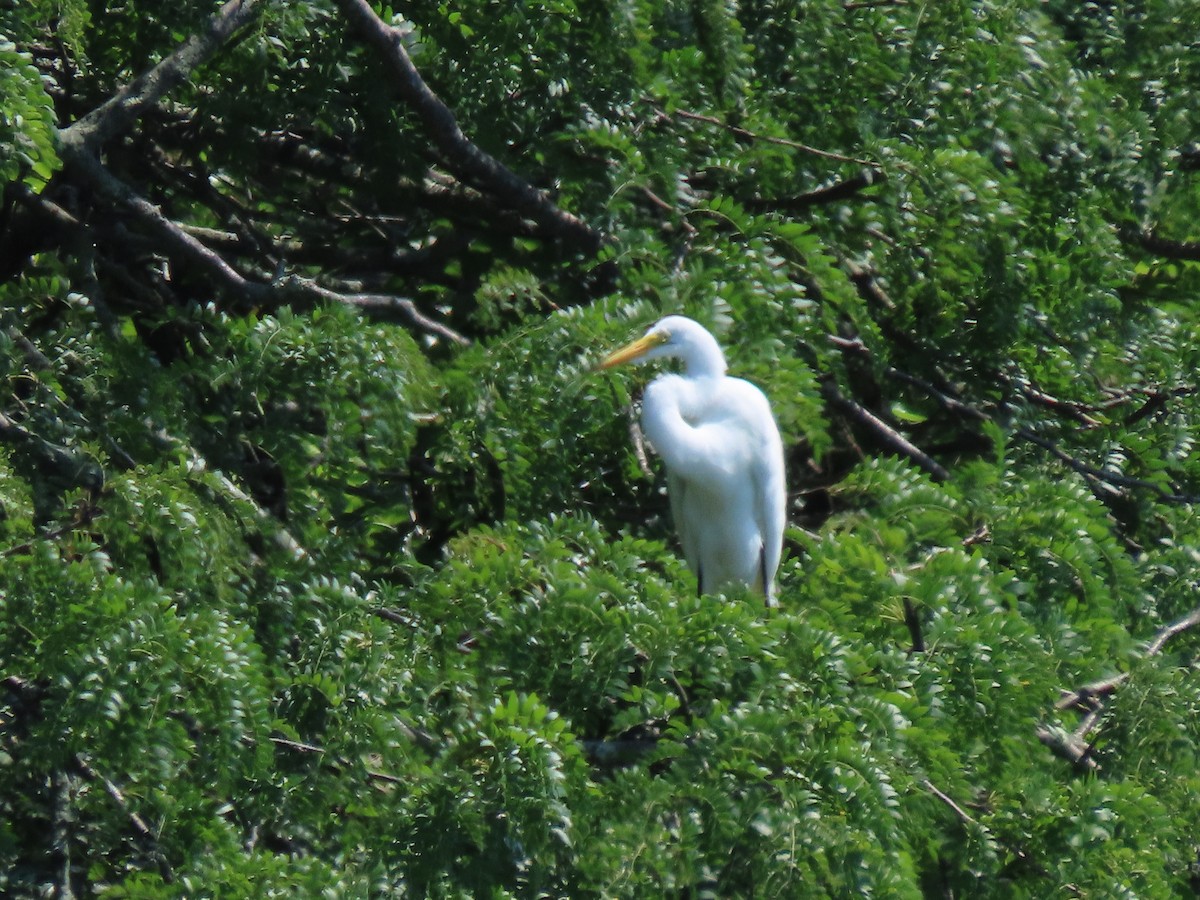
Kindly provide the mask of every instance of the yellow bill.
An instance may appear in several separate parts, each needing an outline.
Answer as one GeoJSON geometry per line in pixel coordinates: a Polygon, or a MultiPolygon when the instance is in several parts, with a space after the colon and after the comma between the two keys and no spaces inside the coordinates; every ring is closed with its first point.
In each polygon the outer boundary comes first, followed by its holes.
{"type": "Polygon", "coordinates": [[[598,369],[607,369],[637,359],[654,348],[663,344],[670,338],[661,332],[651,332],[617,350],[604,359],[599,365],[598,369]]]}

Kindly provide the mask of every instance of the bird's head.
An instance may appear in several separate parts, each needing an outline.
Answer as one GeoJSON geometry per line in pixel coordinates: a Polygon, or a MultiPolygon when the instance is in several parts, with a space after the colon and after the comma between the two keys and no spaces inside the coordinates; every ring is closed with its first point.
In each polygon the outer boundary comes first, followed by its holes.
{"type": "Polygon", "coordinates": [[[650,327],[643,336],[612,353],[599,364],[599,369],[607,369],[628,362],[638,363],[660,358],[670,357],[682,359],[688,374],[694,376],[723,375],[726,370],[724,356],[714,337],[702,326],[690,318],[675,315],[665,317],[650,327]]]}

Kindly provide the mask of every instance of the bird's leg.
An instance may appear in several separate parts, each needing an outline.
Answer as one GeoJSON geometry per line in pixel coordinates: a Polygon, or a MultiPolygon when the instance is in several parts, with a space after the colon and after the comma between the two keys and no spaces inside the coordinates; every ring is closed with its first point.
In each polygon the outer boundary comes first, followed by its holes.
{"type": "Polygon", "coordinates": [[[768,610],[772,608],[772,599],[767,574],[767,563],[765,553],[765,545],[760,545],[760,575],[762,590],[764,591],[765,605],[768,610]]]}

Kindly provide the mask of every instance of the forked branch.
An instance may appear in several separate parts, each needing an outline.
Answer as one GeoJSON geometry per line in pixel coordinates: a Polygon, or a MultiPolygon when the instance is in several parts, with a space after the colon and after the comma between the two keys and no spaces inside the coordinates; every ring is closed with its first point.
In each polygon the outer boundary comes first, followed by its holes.
{"type": "Polygon", "coordinates": [[[534,221],[546,231],[590,252],[598,251],[603,236],[577,217],[561,209],[543,192],[537,189],[471,141],[462,131],[453,112],[430,88],[412,62],[400,31],[381,20],[368,0],[335,0],[336,4],[363,38],[379,52],[395,77],[394,85],[401,96],[419,118],[449,167],[459,179],[495,195],[516,211],[534,221]]]}

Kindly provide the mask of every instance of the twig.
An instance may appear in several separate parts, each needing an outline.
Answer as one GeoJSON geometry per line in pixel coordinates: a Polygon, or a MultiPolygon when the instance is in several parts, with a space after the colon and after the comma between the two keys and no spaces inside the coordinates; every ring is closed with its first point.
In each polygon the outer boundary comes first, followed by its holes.
{"type": "Polygon", "coordinates": [[[1136,243],[1146,250],[1157,255],[1172,259],[1188,261],[1200,261],[1200,241],[1183,241],[1166,238],[1158,234],[1156,230],[1148,228],[1140,231],[1127,230],[1122,232],[1122,236],[1127,242],[1136,243]]]}
{"type": "Polygon", "coordinates": [[[1081,405],[1072,401],[1064,401],[1031,386],[1018,384],[1017,389],[1025,398],[1036,404],[1044,407],[1076,421],[1090,428],[1098,427],[1101,423],[1086,413],[1081,405]]]}
{"type": "Polygon", "coordinates": [[[60,870],[57,889],[55,896],[61,900],[75,900],[71,882],[71,861],[69,824],[71,820],[72,779],[66,772],[56,771],[53,777],[53,812],[52,816],[53,830],[52,848],[58,860],[60,870]]]}
{"type": "Polygon", "coordinates": [[[1038,435],[1026,428],[1020,427],[1013,432],[1014,436],[1043,448],[1094,485],[1100,486],[1111,494],[1122,488],[1134,488],[1152,491],[1164,502],[1185,505],[1200,503],[1200,496],[1174,492],[1155,482],[1123,475],[1109,470],[1097,468],[1080,460],[1064,451],[1052,441],[1038,435]]]}
{"type": "Polygon", "coordinates": [[[1147,647],[1146,656],[1156,656],[1171,638],[1200,624],[1200,606],[1186,615],[1161,629],[1147,647]]]}
{"type": "Polygon", "coordinates": [[[1101,698],[1111,695],[1121,685],[1129,679],[1129,673],[1125,672],[1103,680],[1090,683],[1072,691],[1060,690],[1060,698],[1055,705],[1058,710],[1075,709],[1083,711],[1089,711],[1097,707],[1101,698]]]}
{"type": "Polygon", "coordinates": [[[760,141],[784,146],[817,156],[841,162],[851,163],[877,170],[882,168],[879,163],[820,149],[789,139],[755,133],[739,126],[735,126],[715,117],[676,108],[672,114],[682,119],[701,122],[721,127],[746,140],[760,141]]]}
{"type": "Polygon", "coordinates": [[[1073,735],[1066,732],[1059,728],[1054,728],[1044,725],[1039,725],[1035,730],[1035,734],[1042,743],[1058,755],[1071,762],[1078,768],[1084,771],[1097,771],[1102,767],[1090,756],[1092,747],[1073,735]]]}
{"type": "Polygon", "coordinates": [[[939,789],[928,779],[923,779],[922,784],[928,791],[940,800],[952,810],[964,823],[978,827],[980,823],[951,798],[939,789]]]}
{"type": "Polygon", "coordinates": [[[909,631],[912,643],[910,653],[925,653],[925,645],[920,618],[915,605],[909,597],[904,597],[903,602],[905,623],[909,631]]]}
{"type": "Polygon", "coordinates": [[[830,403],[852,419],[872,432],[884,446],[910,459],[937,481],[944,481],[950,477],[947,470],[906,438],[871,412],[853,400],[842,395],[832,379],[826,379],[822,385],[822,394],[830,403]]]}
{"type": "Polygon", "coordinates": [[[900,7],[909,5],[907,0],[849,0],[843,3],[843,9],[847,11],[853,11],[861,9],[870,9],[891,6],[900,7]]]}
{"type": "Polygon", "coordinates": [[[298,752],[309,754],[325,754],[324,748],[314,745],[302,742],[294,741],[284,738],[276,736],[272,736],[268,739],[272,744],[298,752]]]}
{"type": "Polygon", "coordinates": [[[367,293],[342,293],[323,287],[308,279],[292,274],[277,284],[280,289],[305,296],[345,304],[374,314],[387,313],[397,313],[419,329],[461,346],[470,345],[470,340],[450,327],[427,316],[419,310],[411,299],[391,295],[367,293]]]}
{"type": "MultiPolygon", "coordinates": [[[[945,805],[965,824],[982,830],[990,836],[995,837],[989,828],[971,815],[951,797],[941,790],[926,777],[921,783],[924,788],[945,805]]],[[[1024,862],[1031,862],[1030,857],[1023,849],[1003,844],[1003,846],[1024,862]]]]}
{"type": "Polygon", "coordinates": [[[158,442],[186,455],[188,459],[188,472],[196,477],[207,472],[214,478],[220,490],[215,490],[201,478],[197,483],[208,490],[217,501],[228,505],[232,515],[240,519],[241,515],[229,502],[229,497],[250,508],[254,517],[267,533],[271,534],[276,544],[288,553],[294,562],[298,562],[308,557],[307,551],[277,519],[222,472],[210,469],[206,460],[193,446],[159,428],[152,436],[158,442]]]}
{"type": "MultiPolygon", "coordinates": [[[[1062,450],[1054,441],[1043,437],[1025,427],[1019,427],[1012,431],[1013,436],[1040,447],[1085,478],[1096,492],[1103,491],[1112,494],[1121,489],[1151,490],[1164,502],[1184,505],[1200,503],[1200,496],[1174,492],[1155,482],[1095,467],[1062,450]]],[[[894,367],[888,367],[884,372],[890,377],[918,387],[946,409],[962,417],[983,422],[995,422],[994,417],[960,400],[949,391],[894,367]]],[[[847,354],[870,355],[862,340],[830,336],[828,340],[847,354]]],[[[1040,398],[1043,405],[1065,412],[1068,403],[1041,393],[1040,398]]]]}
{"type": "Polygon", "coordinates": [[[22,447],[29,451],[38,464],[75,486],[97,490],[104,485],[104,473],[100,466],[90,458],[42,438],[11,419],[5,413],[0,413],[0,440],[22,447]]]}
{"type": "MultiPolygon", "coordinates": [[[[1055,708],[1062,710],[1073,708],[1088,711],[1094,710],[1098,704],[1098,699],[1110,695],[1130,678],[1130,672],[1124,672],[1102,680],[1085,685],[1073,691],[1062,691],[1055,708]]],[[[1200,606],[1186,615],[1158,630],[1146,648],[1145,657],[1149,658],[1159,654],[1171,638],[1200,625],[1200,606]]]]}
{"type": "Polygon", "coordinates": [[[191,36],[171,55],[124,87],[102,104],[59,133],[61,141],[74,152],[92,152],[112,138],[130,128],[136,120],[168,93],[186,80],[193,71],[209,59],[240,30],[256,18],[265,4],[257,0],[228,0],[207,22],[201,31],[191,36]]]}
{"type": "Polygon", "coordinates": [[[395,78],[395,87],[421,121],[449,166],[459,178],[491,192],[517,211],[538,223],[547,233],[564,238],[589,252],[597,251],[603,242],[603,235],[575,216],[561,209],[549,199],[545,193],[535,188],[467,138],[460,128],[452,111],[429,87],[413,64],[405,47],[401,32],[382,21],[367,0],[335,0],[337,6],[356,29],[383,56],[395,78]]]}
{"type": "Polygon", "coordinates": [[[835,181],[829,185],[790,197],[755,199],[747,202],[747,209],[797,212],[819,205],[837,202],[855,196],[865,189],[885,181],[886,177],[877,169],[867,168],[852,177],[835,181]]]}
{"type": "Polygon", "coordinates": [[[653,470],[649,464],[645,448],[644,435],[637,414],[635,405],[631,403],[627,408],[627,420],[629,433],[639,467],[648,480],[653,480],[654,476],[653,470]]]}
{"type": "Polygon", "coordinates": [[[845,267],[851,280],[855,285],[862,297],[870,303],[889,311],[895,311],[896,305],[879,282],[877,273],[869,268],[850,261],[845,261],[845,267]]]}
{"type": "Polygon", "coordinates": [[[156,861],[164,881],[171,884],[175,879],[170,865],[158,845],[157,837],[138,813],[131,806],[119,788],[108,778],[95,770],[82,754],[76,754],[75,763],[81,773],[91,781],[99,781],[110,797],[126,816],[137,834],[148,846],[150,854],[156,861]]]}
{"type": "Polygon", "coordinates": [[[469,344],[468,339],[449,327],[425,316],[410,299],[381,294],[344,294],[321,286],[309,279],[294,275],[269,283],[252,281],[234,269],[224,258],[182,227],[165,216],[161,210],[110,173],[95,159],[83,153],[75,158],[77,169],[95,186],[111,199],[127,208],[147,226],[169,253],[182,258],[205,271],[227,290],[239,296],[250,305],[277,305],[287,297],[299,297],[309,302],[328,301],[345,304],[377,315],[384,312],[399,314],[419,329],[460,345],[469,344]]]}
{"type": "MultiPolygon", "coordinates": [[[[1057,710],[1075,709],[1086,712],[1073,734],[1045,725],[1039,725],[1035,733],[1043,743],[1081,769],[1091,771],[1101,768],[1091,757],[1097,738],[1094,734],[1090,743],[1085,743],[1084,737],[1094,729],[1098,730],[1098,723],[1103,706],[1100,699],[1111,694],[1131,677],[1131,673],[1125,672],[1071,691],[1063,691],[1055,706],[1057,710]]],[[[1188,614],[1158,630],[1146,649],[1145,657],[1150,658],[1159,654],[1170,639],[1185,631],[1200,625],[1200,606],[1188,614]]]]}

